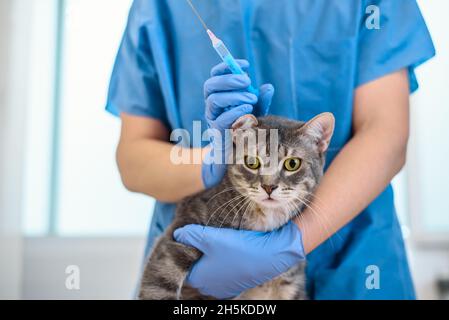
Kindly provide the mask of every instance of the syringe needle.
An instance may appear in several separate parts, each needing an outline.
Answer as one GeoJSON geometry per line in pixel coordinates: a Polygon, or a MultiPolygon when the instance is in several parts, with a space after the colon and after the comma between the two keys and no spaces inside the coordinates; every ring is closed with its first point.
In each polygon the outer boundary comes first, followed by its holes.
{"type": "Polygon", "coordinates": [[[191,1],[192,0],[186,0],[192,9],[195,14],[198,18],[201,23],[206,31],[208,30],[208,28],[206,24],[195,7],[191,1]]]}
{"type": "MultiPolygon", "coordinates": [[[[223,42],[218,38],[215,35],[208,27],[191,1],[192,0],[186,0],[199,20],[203,26],[212,42],[214,48],[223,61],[229,68],[233,74],[243,74],[245,73],[239,64],[232,55],[223,42]]],[[[251,85],[248,87],[248,91],[258,96],[260,91],[251,85]]]]}

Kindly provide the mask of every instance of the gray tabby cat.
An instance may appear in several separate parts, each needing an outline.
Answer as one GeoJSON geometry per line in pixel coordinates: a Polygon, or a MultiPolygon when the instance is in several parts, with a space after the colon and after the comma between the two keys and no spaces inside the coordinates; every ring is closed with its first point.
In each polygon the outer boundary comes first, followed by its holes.
{"type": "MultiPolygon", "coordinates": [[[[283,226],[300,213],[310,203],[312,195],[323,174],[326,153],[334,130],[334,116],[330,113],[323,113],[306,123],[270,116],[257,119],[250,115],[241,118],[233,125],[234,152],[239,138],[253,134],[258,135],[259,129],[266,129],[266,144],[258,140],[254,151],[245,145],[243,156],[235,155],[233,164],[228,165],[228,171],[222,183],[216,187],[185,199],[178,205],[175,218],[162,237],[157,241],[143,274],[139,296],[140,299],[213,299],[202,294],[183,283],[191,267],[201,256],[201,252],[194,248],[175,242],[173,238],[173,231],[188,224],[195,224],[229,228],[262,231],[271,231],[283,226]],[[275,170],[267,173],[268,161],[259,158],[259,153],[270,157],[270,129],[277,129],[278,137],[277,149],[278,153],[275,170]],[[249,201],[239,201],[243,198],[249,201]]],[[[306,299],[304,264],[300,264],[271,281],[243,293],[235,299],[266,299],[281,300],[306,299]]]]}

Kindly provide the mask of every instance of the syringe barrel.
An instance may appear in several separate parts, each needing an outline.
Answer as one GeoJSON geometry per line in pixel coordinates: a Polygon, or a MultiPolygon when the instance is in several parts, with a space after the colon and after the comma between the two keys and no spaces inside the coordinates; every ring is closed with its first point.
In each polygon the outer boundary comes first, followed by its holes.
{"type": "MultiPolygon", "coordinates": [[[[235,59],[222,41],[219,41],[214,47],[216,51],[223,61],[230,69],[233,74],[242,74],[246,73],[244,71],[235,59]]],[[[254,94],[259,97],[259,90],[258,90],[252,86],[249,86],[248,89],[249,92],[254,94]]]]}

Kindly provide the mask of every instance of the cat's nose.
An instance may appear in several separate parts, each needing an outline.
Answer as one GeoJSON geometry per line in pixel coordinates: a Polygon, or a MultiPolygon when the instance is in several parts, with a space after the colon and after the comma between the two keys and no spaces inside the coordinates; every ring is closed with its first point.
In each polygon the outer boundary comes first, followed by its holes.
{"type": "Polygon", "coordinates": [[[271,195],[274,190],[278,188],[278,186],[274,185],[267,185],[263,184],[262,187],[267,193],[269,195],[271,195]]]}

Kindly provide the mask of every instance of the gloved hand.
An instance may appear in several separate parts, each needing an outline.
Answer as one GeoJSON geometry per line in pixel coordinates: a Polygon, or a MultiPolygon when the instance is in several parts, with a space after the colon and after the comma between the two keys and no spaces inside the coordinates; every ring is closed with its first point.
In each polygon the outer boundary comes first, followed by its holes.
{"type": "MultiPolygon", "coordinates": [[[[222,63],[213,68],[211,72],[212,77],[205,82],[204,89],[204,94],[206,102],[206,110],[205,114],[206,120],[210,129],[215,129],[217,134],[222,138],[219,139],[215,137],[211,139],[211,149],[202,165],[202,176],[203,182],[206,188],[210,188],[220,183],[224,176],[226,171],[226,166],[225,162],[227,155],[232,147],[232,140],[229,135],[226,135],[226,129],[230,129],[235,121],[243,115],[253,113],[257,116],[262,116],[267,114],[274,94],[274,89],[272,85],[268,84],[261,86],[259,97],[255,96],[246,90],[251,84],[251,80],[246,74],[242,75],[233,75],[226,64],[222,63]]],[[[245,71],[249,67],[249,63],[245,60],[236,60],[245,71]]]]}
{"type": "Polygon", "coordinates": [[[193,266],[188,276],[187,281],[191,286],[198,289],[202,294],[211,296],[221,299],[232,298],[249,289],[255,287],[273,279],[305,259],[301,233],[295,223],[291,222],[281,228],[271,232],[262,232],[217,228],[189,225],[174,231],[175,240],[185,245],[192,246],[203,252],[202,258],[193,266]]]}

